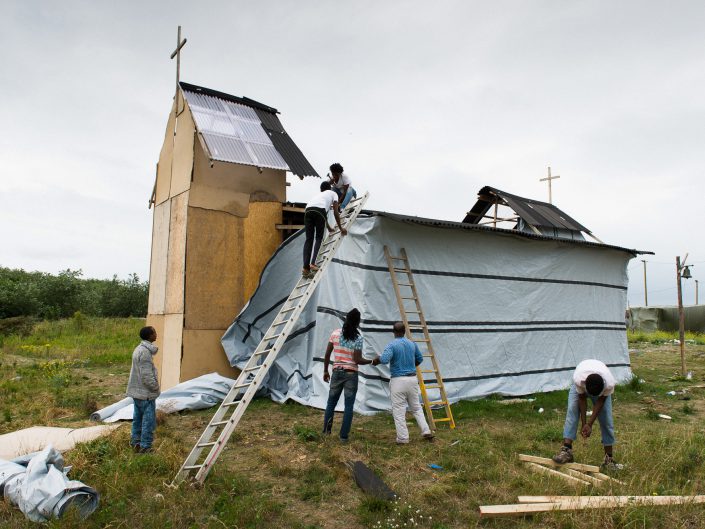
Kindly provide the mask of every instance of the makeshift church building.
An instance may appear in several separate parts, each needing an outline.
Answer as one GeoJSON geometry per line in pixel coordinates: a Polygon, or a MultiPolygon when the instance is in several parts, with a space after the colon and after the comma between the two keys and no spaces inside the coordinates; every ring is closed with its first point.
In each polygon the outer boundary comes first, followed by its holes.
{"type": "Polygon", "coordinates": [[[237,97],[182,82],[178,86],[158,164],[155,187],[150,204],[154,206],[147,324],[157,328],[159,351],[155,359],[163,389],[215,370],[226,377],[236,374],[227,361],[219,341],[225,330],[255,290],[262,268],[282,241],[282,204],[286,199],[286,171],[302,176],[319,176],[282,127],[275,109],[250,99],[237,97]]]}
{"type": "MultiPolygon", "coordinates": [[[[360,215],[346,237],[269,373],[265,385],[275,401],[292,400],[324,409],[329,385],[323,382],[323,356],[331,331],[340,327],[346,312],[355,307],[362,313],[363,353],[369,359],[380,353],[393,337],[390,326],[401,317],[384,252],[387,245],[394,256],[406,250],[450,402],[492,394],[520,395],[566,388],[572,372],[581,359],[596,358],[606,362],[619,381],[631,377],[625,322],[628,262],[640,251],[586,241],[583,234],[593,237],[589,230],[551,204],[518,197],[487,186],[480,191],[478,202],[462,223],[369,211],[360,215]],[[510,230],[496,227],[502,221],[511,223],[510,230]],[[513,212],[499,217],[498,206],[513,212]]],[[[272,256],[261,277],[256,292],[223,337],[222,343],[232,366],[241,365],[249,357],[299,278],[304,235],[300,232],[285,241],[272,256]]],[[[356,411],[366,413],[390,409],[388,366],[361,366],[356,411]]],[[[430,391],[431,401],[439,398],[430,391]]]]}

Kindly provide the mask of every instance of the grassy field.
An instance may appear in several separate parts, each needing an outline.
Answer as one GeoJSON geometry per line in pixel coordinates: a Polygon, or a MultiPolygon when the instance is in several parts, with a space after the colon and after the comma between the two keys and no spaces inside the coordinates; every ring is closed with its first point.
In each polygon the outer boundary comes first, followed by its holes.
{"type": "MultiPolygon", "coordinates": [[[[254,401],[203,488],[182,487],[176,491],[166,487],[213,411],[167,415],[157,429],[154,455],[134,455],[128,447],[129,428],[127,424],[105,438],[78,447],[66,454],[67,464],[74,465],[70,476],[96,488],[101,494],[100,508],[84,523],[70,517],[49,523],[48,527],[135,528],[292,528],[513,527],[587,528],[702,527],[705,507],[638,507],[542,515],[524,519],[479,520],[478,505],[516,502],[517,495],[623,494],[643,495],[696,494],[705,492],[705,346],[701,337],[689,336],[696,342],[688,346],[688,367],[694,374],[692,381],[680,377],[678,347],[669,343],[674,336],[635,336],[629,347],[636,380],[616,390],[614,407],[618,441],[614,455],[627,466],[618,476],[625,485],[579,490],[555,478],[533,475],[516,460],[518,452],[549,456],[559,447],[565,410],[566,391],[535,395],[535,402],[506,405],[493,398],[456,404],[453,408],[458,427],[454,431],[440,430],[433,445],[417,440],[404,447],[396,447],[391,416],[355,417],[350,444],[318,437],[323,412],[294,404],[278,405],[264,399],[254,401]],[[376,471],[401,498],[397,504],[368,499],[355,485],[344,463],[359,459],[376,471]],[[701,385],[673,397],[666,393],[701,385]],[[674,417],[670,422],[657,419],[660,412],[674,417]],[[441,465],[443,470],[431,470],[427,464],[441,465]]],[[[89,412],[122,398],[141,319],[79,319],[38,323],[28,337],[0,337],[0,434],[33,425],[86,426],[89,412]]],[[[602,456],[598,433],[586,443],[575,444],[577,461],[598,464],[602,456]]],[[[11,528],[35,527],[17,510],[0,502],[0,526],[11,528]]]]}

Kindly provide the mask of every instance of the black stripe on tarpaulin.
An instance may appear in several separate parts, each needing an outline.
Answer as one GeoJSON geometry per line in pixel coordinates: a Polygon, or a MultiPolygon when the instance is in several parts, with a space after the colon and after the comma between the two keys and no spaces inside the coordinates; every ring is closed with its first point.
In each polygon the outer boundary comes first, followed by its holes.
{"type": "MultiPolygon", "coordinates": [[[[625,286],[594,282],[573,280],[531,278],[514,276],[505,276],[469,273],[411,269],[411,272],[416,275],[427,275],[470,278],[493,280],[525,282],[550,283],[561,284],[570,284],[602,287],[622,290],[626,291],[627,287],[625,286]]],[[[332,261],[341,265],[376,271],[390,272],[388,267],[369,265],[333,258],[332,261]]]]}
{"type": "Polygon", "coordinates": [[[305,380],[312,378],[312,373],[308,374],[309,375],[304,375],[304,373],[298,369],[295,370],[295,371],[290,374],[287,378],[287,382],[289,382],[294,375],[298,374],[305,380]]]}
{"type": "Polygon", "coordinates": [[[286,343],[300,335],[304,334],[313,329],[316,325],[316,321],[314,320],[303,327],[292,333],[286,338],[284,343],[286,343]]]}
{"type": "MultiPolygon", "coordinates": [[[[436,333],[440,334],[455,333],[471,334],[478,333],[511,333],[557,331],[590,330],[600,330],[619,331],[624,332],[627,326],[617,327],[612,327],[590,326],[585,326],[557,327],[498,328],[488,329],[484,328],[470,329],[455,328],[449,329],[428,328],[428,332],[432,334],[436,333]]],[[[387,328],[361,327],[362,332],[377,333],[391,333],[391,329],[387,328]]]]}
{"type": "MultiPolygon", "coordinates": [[[[552,368],[537,370],[532,370],[520,372],[501,373],[482,375],[476,375],[463,377],[443,378],[444,383],[457,382],[461,382],[509,377],[516,377],[549,373],[571,371],[575,370],[576,366],[570,367],[552,368]]],[[[378,375],[370,375],[365,373],[359,372],[359,376],[368,380],[377,380],[389,382],[390,378],[378,375]]],[[[608,367],[630,367],[630,363],[611,363],[605,365],[608,367]]],[[[320,357],[314,357],[313,362],[322,362],[325,360],[320,357]]],[[[424,380],[425,383],[431,383],[436,380],[424,380]]]]}
{"type": "MultiPolygon", "coordinates": [[[[288,296],[278,301],[263,312],[256,316],[251,322],[247,324],[247,332],[242,339],[243,344],[250,335],[252,329],[255,324],[262,318],[281,305],[287,301],[288,296]]],[[[239,322],[236,318],[235,323],[239,322]]]]}
{"type": "MultiPolygon", "coordinates": [[[[541,321],[521,321],[517,322],[505,321],[427,321],[427,326],[507,326],[530,325],[554,325],[583,324],[602,325],[619,326],[626,329],[626,324],[622,322],[591,320],[571,320],[557,321],[543,320],[541,321]]],[[[344,320],[347,313],[328,307],[318,306],[316,312],[330,314],[344,320]]],[[[387,320],[363,319],[360,321],[365,324],[374,325],[393,325],[396,321],[387,320]]],[[[409,321],[410,325],[420,325],[420,321],[409,321]]]]}

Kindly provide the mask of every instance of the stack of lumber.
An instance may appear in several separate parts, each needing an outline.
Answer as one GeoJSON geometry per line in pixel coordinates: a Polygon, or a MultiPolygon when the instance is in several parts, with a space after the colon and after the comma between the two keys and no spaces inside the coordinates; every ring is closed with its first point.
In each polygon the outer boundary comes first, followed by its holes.
{"type": "Polygon", "coordinates": [[[522,454],[519,454],[519,459],[524,462],[527,467],[534,472],[554,476],[564,480],[575,485],[590,485],[599,486],[609,481],[620,484],[624,484],[623,483],[600,472],[600,468],[597,466],[577,463],[569,463],[561,465],[555,463],[552,459],[522,454]]]}
{"type": "Polygon", "coordinates": [[[698,504],[705,503],[705,495],[698,495],[694,496],[518,496],[518,504],[480,506],[480,517],[499,517],[522,516],[553,511],[570,511],[588,509],[613,508],[640,505],[650,505],[654,506],[692,504],[698,504]]]}

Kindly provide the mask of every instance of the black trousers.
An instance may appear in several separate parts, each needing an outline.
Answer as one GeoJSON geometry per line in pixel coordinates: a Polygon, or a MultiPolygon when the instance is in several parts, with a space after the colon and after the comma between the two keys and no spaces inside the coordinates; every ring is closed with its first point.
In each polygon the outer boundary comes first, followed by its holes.
{"type": "Polygon", "coordinates": [[[304,222],[305,234],[306,238],[303,251],[303,264],[304,268],[308,268],[311,263],[315,263],[324,235],[324,231],[326,226],[326,211],[322,208],[307,208],[305,211],[304,222]]]}

